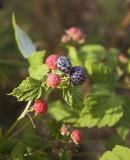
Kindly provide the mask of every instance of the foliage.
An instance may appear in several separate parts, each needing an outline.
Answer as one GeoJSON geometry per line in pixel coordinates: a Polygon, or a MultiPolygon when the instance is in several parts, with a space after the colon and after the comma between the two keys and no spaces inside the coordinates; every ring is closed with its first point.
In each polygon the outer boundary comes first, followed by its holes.
{"type": "Polygon", "coordinates": [[[120,146],[116,145],[118,146],[115,146],[115,149],[114,147],[112,151],[108,151],[99,159],[102,160],[107,160],[111,159],[118,160],[128,160],[130,156],[130,149],[126,147],[120,146]]]}
{"type": "MultiPolygon", "coordinates": [[[[0,153],[4,156],[11,156],[12,160],[41,159],[57,159],[57,157],[61,159],[72,159],[73,150],[70,151],[67,147],[69,144],[73,145],[72,141],[70,141],[71,135],[63,138],[59,132],[62,123],[66,123],[70,134],[73,128],[90,128],[95,127],[99,128],[106,127],[113,127],[117,132],[118,136],[125,140],[129,131],[129,115],[130,111],[129,106],[130,102],[128,97],[120,95],[117,91],[118,87],[123,83],[125,84],[124,80],[120,80],[122,74],[127,73],[126,78],[129,72],[128,68],[129,64],[129,60],[124,64],[118,60],[118,54],[119,50],[115,48],[107,49],[100,45],[80,44],[64,44],[64,49],[67,50],[73,65],[81,65],[86,70],[87,76],[87,81],[81,86],[76,86],[71,82],[69,74],[66,74],[58,70],[50,71],[45,63],[44,65],[46,50],[38,51],[36,50],[35,46],[26,34],[16,23],[15,17],[13,14],[13,25],[15,33],[15,37],[20,51],[29,64],[28,68],[29,76],[18,85],[9,95],[13,95],[19,101],[27,101],[27,105],[12,127],[7,132],[5,135],[1,134],[0,141],[0,153]],[[41,115],[34,114],[33,105],[36,99],[45,99],[48,103],[48,110],[47,114],[41,115]],[[60,77],[61,83],[56,89],[48,87],[48,74],[51,73],[56,74],[60,77]],[[56,90],[60,94],[59,96],[60,100],[56,100],[50,103],[49,99],[50,93],[55,94],[56,90]],[[38,130],[38,126],[43,126],[44,129],[38,130]],[[124,73],[120,74],[119,69],[124,73]],[[18,127],[16,131],[14,129],[18,127]]],[[[128,159],[130,152],[128,148],[119,146],[116,146],[111,152],[109,151],[104,154],[101,158],[101,160],[114,159],[128,159]]],[[[55,78],[51,80],[55,82],[55,78]]]]}

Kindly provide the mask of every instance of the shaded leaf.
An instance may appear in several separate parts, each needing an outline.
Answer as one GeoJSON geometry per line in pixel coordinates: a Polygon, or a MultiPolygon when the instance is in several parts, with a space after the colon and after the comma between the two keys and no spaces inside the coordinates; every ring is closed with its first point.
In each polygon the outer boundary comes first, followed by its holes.
{"type": "Polygon", "coordinates": [[[15,146],[12,151],[11,155],[13,160],[24,160],[24,154],[26,150],[26,148],[23,142],[21,141],[19,141],[15,146]]]}
{"type": "Polygon", "coordinates": [[[27,58],[28,56],[34,52],[36,52],[36,49],[30,38],[28,36],[16,23],[15,15],[13,13],[12,20],[12,21],[15,33],[15,38],[20,51],[22,53],[23,57],[27,58]]]}
{"type": "Polygon", "coordinates": [[[93,45],[89,44],[91,45],[85,45],[81,47],[79,51],[80,53],[79,52],[80,56],[80,59],[81,57],[82,61],[87,60],[89,61],[92,60],[96,62],[98,62],[102,60],[106,57],[106,51],[104,47],[100,45],[95,45],[97,44],[93,45]]]}

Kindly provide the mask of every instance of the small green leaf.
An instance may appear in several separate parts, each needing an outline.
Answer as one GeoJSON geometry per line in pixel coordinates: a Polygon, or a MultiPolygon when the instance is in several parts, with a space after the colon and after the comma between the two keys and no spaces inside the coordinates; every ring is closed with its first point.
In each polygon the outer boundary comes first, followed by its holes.
{"type": "Polygon", "coordinates": [[[28,56],[34,52],[36,52],[36,49],[30,38],[28,36],[16,23],[15,15],[13,13],[12,20],[12,21],[15,33],[15,38],[20,51],[22,53],[23,57],[27,58],[28,56]]]}
{"type": "Polygon", "coordinates": [[[81,88],[82,87],[78,87],[74,86],[75,87],[71,87],[69,88],[63,89],[63,97],[66,102],[71,108],[78,109],[83,107],[83,92],[81,88]]]}
{"type": "Polygon", "coordinates": [[[44,59],[46,51],[44,50],[40,51],[39,51],[32,53],[33,54],[29,55],[28,60],[31,67],[36,68],[38,67],[36,66],[40,66],[43,65],[44,61],[44,59]]]}
{"type": "Polygon", "coordinates": [[[45,51],[39,51],[37,52],[32,54],[28,57],[29,65],[30,63],[29,69],[29,73],[30,77],[40,80],[41,79],[45,76],[46,76],[49,70],[46,64],[43,64],[44,59],[45,55],[45,51]]]}
{"type": "Polygon", "coordinates": [[[105,153],[103,155],[100,159],[101,160],[129,160],[130,156],[130,149],[129,148],[117,145],[116,144],[115,149],[114,147],[112,151],[108,151],[105,153]]]}
{"type": "Polygon", "coordinates": [[[42,84],[42,82],[37,80],[30,77],[31,78],[27,78],[27,79],[22,81],[22,82],[18,87],[14,89],[12,93],[8,94],[11,95],[15,96],[18,100],[19,101],[26,101],[33,100],[37,98],[39,98],[43,95],[45,91],[45,87],[42,84]]]}
{"type": "Polygon", "coordinates": [[[125,140],[129,132],[129,128],[125,126],[119,126],[116,128],[117,132],[122,139],[125,140]]]}

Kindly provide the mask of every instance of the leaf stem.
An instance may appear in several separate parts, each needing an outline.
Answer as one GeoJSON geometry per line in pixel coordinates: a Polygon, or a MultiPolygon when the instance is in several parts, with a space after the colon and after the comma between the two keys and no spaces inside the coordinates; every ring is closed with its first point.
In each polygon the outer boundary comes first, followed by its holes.
{"type": "Polygon", "coordinates": [[[47,101],[50,95],[53,90],[54,89],[49,89],[47,93],[44,98],[44,100],[46,100],[47,101]]]}
{"type": "Polygon", "coordinates": [[[17,119],[13,124],[8,130],[6,134],[5,133],[5,137],[8,137],[14,129],[21,119],[23,119],[27,113],[28,110],[31,105],[32,101],[28,101],[28,102],[25,108],[18,118],[17,119]]]}

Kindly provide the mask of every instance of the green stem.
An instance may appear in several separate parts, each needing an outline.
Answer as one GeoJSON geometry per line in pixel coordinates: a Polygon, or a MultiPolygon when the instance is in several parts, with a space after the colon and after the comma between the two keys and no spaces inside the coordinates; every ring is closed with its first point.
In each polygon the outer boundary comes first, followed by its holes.
{"type": "Polygon", "coordinates": [[[53,89],[49,89],[47,93],[44,98],[44,100],[46,100],[47,101],[53,89]]]}
{"type": "Polygon", "coordinates": [[[27,113],[28,110],[30,106],[32,101],[28,101],[28,102],[24,110],[13,124],[8,130],[6,134],[5,133],[5,137],[8,137],[14,129],[21,119],[23,119],[27,113]]]}

